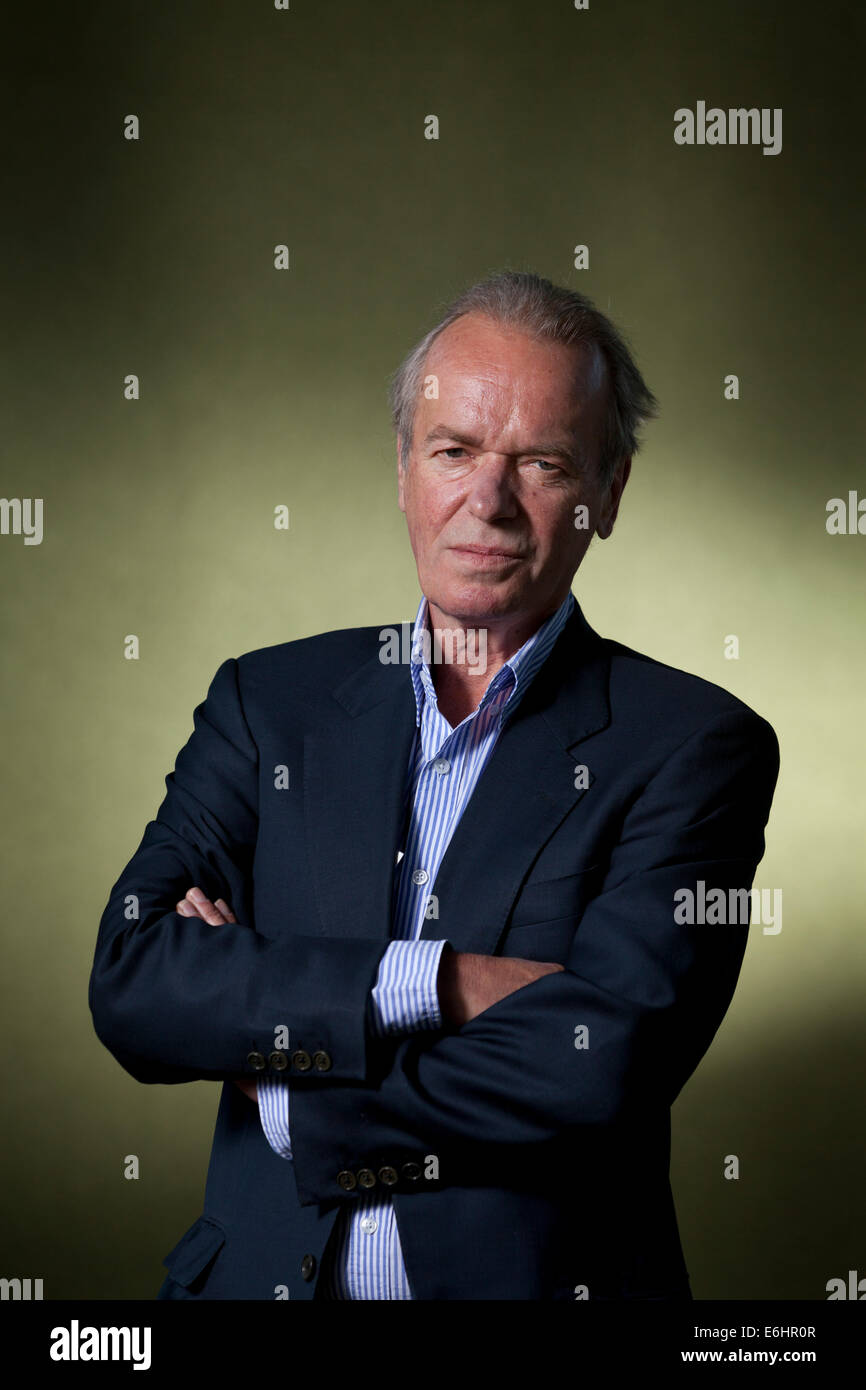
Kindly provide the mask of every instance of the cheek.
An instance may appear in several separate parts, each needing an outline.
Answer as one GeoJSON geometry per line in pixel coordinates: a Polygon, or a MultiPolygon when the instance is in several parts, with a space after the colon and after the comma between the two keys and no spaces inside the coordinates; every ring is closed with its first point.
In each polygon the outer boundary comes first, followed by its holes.
{"type": "Polygon", "coordinates": [[[412,534],[429,544],[435,541],[446,525],[457,504],[454,499],[450,498],[443,487],[421,486],[416,485],[406,492],[407,505],[406,512],[412,534]]]}
{"type": "Polygon", "coordinates": [[[536,524],[536,536],[539,543],[539,551],[553,563],[562,560],[564,568],[573,559],[579,558],[586,546],[592,533],[587,527],[594,523],[591,511],[586,516],[582,507],[575,513],[575,503],[570,503],[568,507],[548,516],[538,516],[536,524]]]}
{"type": "Polygon", "coordinates": [[[429,501],[422,503],[416,496],[406,510],[406,519],[410,545],[418,563],[428,563],[434,560],[437,540],[440,529],[436,514],[429,501]]]}
{"type": "Polygon", "coordinates": [[[574,499],[569,515],[566,520],[567,542],[574,553],[582,555],[587,548],[593,536],[599,520],[599,501],[594,492],[586,493],[579,499],[574,499]]]}

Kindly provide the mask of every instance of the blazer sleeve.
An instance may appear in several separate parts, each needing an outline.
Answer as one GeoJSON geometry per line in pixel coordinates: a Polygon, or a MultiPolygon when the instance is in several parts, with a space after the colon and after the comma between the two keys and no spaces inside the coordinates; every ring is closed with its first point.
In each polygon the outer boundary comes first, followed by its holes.
{"type": "Polygon", "coordinates": [[[231,657],[219,667],[201,704],[194,711],[194,730],[166,781],[166,795],[137,850],[114,885],[100,923],[89,985],[89,1003],[97,1036],[137,1081],[169,1083],[259,1074],[274,1045],[275,1028],[291,1023],[292,1048],[327,1051],[334,1081],[364,1078],[367,1066],[366,1008],[386,944],[385,940],[341,939],[299,934],[276,940],[255,931],[252,908],[252,872],[258,825],[258,753],[241,703],[238,661],[231,657]],[[211,899],[221,895],[231,903],[238,923],[215,926],[176,913],[175,904],[196,883],[211,899]]]}
{"type": "Polygon", "coordinates": [[[519,1165],[495,1161],[509,1149],[540,1154],[538,1147],[581,1132],[587,1140],[605,1129],[670,1106],[710,1044],[732,997],[747,942],[749,916],[730,925],[686,925],[675,920],[680,890],[748,889],[764,850],[764,835],[779,767],[778,744],[771,726],[743,705],[715,717],[682,742],[626,807],[603,885],[578,922],[565,969],[524,986],[454,1031],[428,1039],[418,1036],[399,1042],[375,1081],[329,1089],[301,1081],[293,1087],[292,1124],[295,1172],[302,1205],[338,1197],[337,1173],[401,1153],[432,1153],[450,1158],[452,1175],[481,1143],[503,1186],[519,1165]],[[575,1029],[583,1025],[587,1047],[575,1046],[575,1029]]]}
{"type": "MultiPolygon", "coordinates": [[[[444,940],[435,941],[395,940],[390,943],[380,961],[378,977],[367,1002],[367,1025],[372,1035],[378,1037],[441,1027],[441,1020],[437,987],[440,955],[447,944],[444,940]]],[[[287,1160],[292,1160],[290,1125],[290,1085],[286,1079],[264,1075],[258,1082],[257,1095],[259,1114],[265,1137],[277,1155],[287,1160]]]]}

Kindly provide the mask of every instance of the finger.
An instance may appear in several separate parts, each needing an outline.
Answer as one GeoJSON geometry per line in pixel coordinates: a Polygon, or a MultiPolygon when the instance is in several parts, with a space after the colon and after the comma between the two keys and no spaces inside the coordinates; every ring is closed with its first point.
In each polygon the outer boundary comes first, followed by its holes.
{"type": "Polygon", "coordinates": [[[197,915],[209,924],[214,925],[225,924],[225,919],[219,910],[204,894],[199,888],[193,887],[187,892],[186,899],[196,910],[197,915]]]}
{"type": "Polygon", "coordinates": [[[222,914],[226,922],[237,923],[237,920],[225,900],[221,898],[215,899],[215,905],[222,914]]]}
{"type": "MultiPolygon", "coordinates": [[[[195,904],[186,898],[177,902],[175,910],[181,915],[191,919],[193,918],[205,921],[209,920],[205,914],[205,910],[212,912],[217,911],[214,905],[207,900],[202,904],[195,904]]],[[[220,924],[220,921],[211,921],[210,924],[220,924]]]]}

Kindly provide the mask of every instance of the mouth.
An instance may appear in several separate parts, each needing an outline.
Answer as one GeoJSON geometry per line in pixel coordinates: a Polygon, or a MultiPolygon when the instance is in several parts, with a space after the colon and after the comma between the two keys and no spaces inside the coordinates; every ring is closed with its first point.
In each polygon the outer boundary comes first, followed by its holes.
{"type": "Polygon", "coordinates": [[[479,564],[488,563],[492,565],[497,564],[514,563],[525,558],[521,553],[499,547],[476,545],[458,545],[451,547],[454,552],[466,557],[479,564]]]}

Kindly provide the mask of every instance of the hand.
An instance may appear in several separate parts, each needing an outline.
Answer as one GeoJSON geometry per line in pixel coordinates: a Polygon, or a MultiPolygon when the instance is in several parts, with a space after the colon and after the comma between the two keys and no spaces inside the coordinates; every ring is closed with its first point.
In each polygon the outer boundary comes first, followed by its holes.
{"type": "Polygon", "coordinates": [[[458,1028],[504,998],[545,975],[563,970],[564,966],[550,962],[535,962],[521,958],[499,957],[446,950],[442,953],[437,984],[443,1020],[458,1028]]]}
{"type": "Polygon", "coordinates": [[[221,897],[211,902],[199,887],[191,887],[185,897],[176,904],[176,911],[183,916],[196,916],[212,925],[219,925],[238,922],[228,905],[221,897]]]}
{"type": "MultiPolygon", "coordinates": [[[[211,925],[236,924],[237,920],[225,900],[218,898],[212,903],[198,887],[191,887],[183,899],[176,904],[176,911],[182,916],[197,917],[211,925]]],[[[232,1078],[235,1084],[253,1103],[257,1104],[257,1087],[254,1080],[247,1078],[232,1078]]]]}

